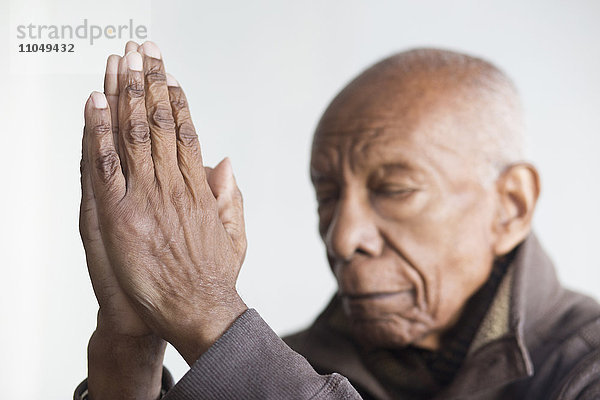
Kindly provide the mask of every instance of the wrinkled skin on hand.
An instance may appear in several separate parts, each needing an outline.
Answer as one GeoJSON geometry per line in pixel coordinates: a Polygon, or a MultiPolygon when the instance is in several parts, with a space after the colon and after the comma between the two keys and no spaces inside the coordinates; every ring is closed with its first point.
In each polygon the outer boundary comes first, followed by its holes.
{"type": "MultiPolygon", "coordinates": [[[[141,330],[144,323],[154,333],[172,343],[190,364],[212,344],[246,308],[234,287],[246,250],[242,200],[227,158],[213,170],[203,168],[199,141],[192,123],[185,95],[175,79],[167,79],[159,50],[151,43],[147,43],[118,61],[118,106],[109,95],[107,103],[102,93],[93,93],[86,105],[86,124],[84,146],[88,167],[83,170],[82,182],[90,181],[94,199],[85,215],[96,215],[99,235],[95,234],[85,249],[101,242],[105,252],[101,256],[111,264],[90,272],[101,310],[104,302],[119,305],[115,309],[131,317],[130,303],[139,320],[131,319],[134,328],[141,330]],[[115,288],[113,277],[102,270],[112,270],[118,284],[115,288]],[[113,135],[112,125],[119,125],[118,134],[113,135]],[[116,107],[118,111],[116,120],[111,110],[116,107]]],[[[87,257],[95,258],[92,250],[87,257]]]]}

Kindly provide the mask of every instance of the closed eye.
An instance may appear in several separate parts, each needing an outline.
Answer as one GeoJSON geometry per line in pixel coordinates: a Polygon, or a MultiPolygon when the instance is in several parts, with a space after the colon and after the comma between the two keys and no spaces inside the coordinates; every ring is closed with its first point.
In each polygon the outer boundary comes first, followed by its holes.
{"type": "Polygon", "coordinates": [[[381,196],[393,198],[400,198],[407,197],[417,191],[419,189],[407,187],[401,187],[393,186],[389,187],[379,187],[371,190],[372,193],[377,196],[381,196]]]}

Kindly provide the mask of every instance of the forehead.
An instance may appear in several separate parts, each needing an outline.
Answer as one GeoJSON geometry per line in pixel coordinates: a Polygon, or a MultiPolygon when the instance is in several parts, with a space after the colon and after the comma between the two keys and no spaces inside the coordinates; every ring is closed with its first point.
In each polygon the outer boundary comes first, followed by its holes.
{"type": "Polygon", "coordinates": [[[461,167],[473,165],[479,157],[478,144],[484,130],[480,98],[473,98],[473,93],[450,79],[416,75],[412,78],[397,81],[366,82],[350,85],[336,97],[320,121],[313,141],[311,170],[326,173],[349,168],[353,172],[367,171],[373,167],[383,164],[402,164],[414,169],[436,169],[442,173],[450,170],[457,173],[461,167]]]}
{"type": "Polygon", "coordinates": [[[312,151],[311,174],[334,174],[344,169],[356,174],[384,165],[397,165],[408,171],[431,171],[458,168],[457,164],[465,160],[464,147],[456,137],[460,137],[458,129],[435,113],[431,113],[428,118],[378,118],[372,119],[364,118],[341,121],[321,125],[314,138],[312,151]]]}

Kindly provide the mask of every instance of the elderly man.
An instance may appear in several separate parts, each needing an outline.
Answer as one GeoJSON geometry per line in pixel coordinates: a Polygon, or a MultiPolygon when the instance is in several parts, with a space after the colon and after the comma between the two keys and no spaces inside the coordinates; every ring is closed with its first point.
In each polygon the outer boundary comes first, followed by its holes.
{"type": "Polygon", "coordinates": [[[339,290],[327,308],[309,329],[281,341],[253,309],[248,309],[234,288],[246,247],[241,198],[228,159],[213,168],[203,167],[200,148],[181,86],[165,72],[159,49],[149,41],[141,46],[128,42],[125,57],[112,56],[108,59],[104,94],[94,92],[86,104],[82,159],[81,231],[90,275],[99,304],[98,325],[90,341],[88,380],[78,387],[74,398],[107,399],[128,398],[202,399],[372,398],[385,399],[588,399],[600,397],[600,307],[593,299],[562,289],[546,255],[530,230],[540,186],[536,168],[523,161],[521,108],[514,86],[501,71],[481,59],[442,50],[420,49],[397,54],[372,66],[350,83],[332,102],[315,130],[310,171],[319,204],[319,228],[339,290]],[[172,343],[192,368],[175,386],[161,365],[166,341],[172,343]]]}

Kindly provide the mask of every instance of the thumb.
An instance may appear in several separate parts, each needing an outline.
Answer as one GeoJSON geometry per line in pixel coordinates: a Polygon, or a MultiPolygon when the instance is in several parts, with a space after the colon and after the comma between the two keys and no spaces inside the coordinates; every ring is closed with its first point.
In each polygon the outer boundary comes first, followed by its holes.
{"type": "Polygon", "coordinates": [[[230,159],[226,156],[207,176],[207,180],[217,202],[219,217],[227,232],[237,245],[243,245],[244,252],[246,245],[245,228],[243,212],[243,202],[242,195],[236,183],[230,159]]]}

